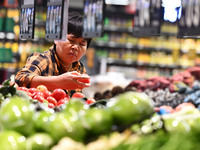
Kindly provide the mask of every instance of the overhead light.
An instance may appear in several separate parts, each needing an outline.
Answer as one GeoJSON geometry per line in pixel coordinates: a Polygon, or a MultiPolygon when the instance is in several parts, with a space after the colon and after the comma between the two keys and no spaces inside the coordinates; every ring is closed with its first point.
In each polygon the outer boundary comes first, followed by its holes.
{"type": "Polygon", "coordinates": [[[181,13],[181,0],[162,0],[162,5],[164,8],[164,20],[172,22],[176,22],[178,18],[179,19],[180,19],[181,13]]]}
{"type": "Polygon", "coordinates": [[[105,0],[106,5],[107,4],[116,5],[128,5],[129,4],[129,0],[105,0]]]}

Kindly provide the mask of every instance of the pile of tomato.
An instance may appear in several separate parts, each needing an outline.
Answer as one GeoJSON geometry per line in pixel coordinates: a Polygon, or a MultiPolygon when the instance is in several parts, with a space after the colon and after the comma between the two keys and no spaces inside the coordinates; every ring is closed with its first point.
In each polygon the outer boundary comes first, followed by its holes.
{"type": "Polygon", "coordinates": [[[53,90],[54,91],[49,91],[45,85],[40,85],[35,88],[32,88],[20,87],[16,85],[17,86],[17,90],[21,90],[27,93],[28,96],[33,99],[40,101],[42,104],[44,101],[48,101],[48,106],[51,108],[55,108],[57,105],[58,107],[61,106],[63,104],[65,104],[73,98],[84,98],[86,102],[86,103],[90,104],[95,102],[97,101],[93,98],[86,98],[84,94],[80,92],[78,92],[74,93],[71,97],[67,94],[66,93],[63,89],[58,88],[53,90]]]}

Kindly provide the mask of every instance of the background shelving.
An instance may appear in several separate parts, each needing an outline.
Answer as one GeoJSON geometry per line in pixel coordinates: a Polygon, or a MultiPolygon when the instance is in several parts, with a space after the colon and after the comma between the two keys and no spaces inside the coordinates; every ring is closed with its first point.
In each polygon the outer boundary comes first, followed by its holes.
{"type": "MultiPolygon", "coordinates": [[[[134,37],[132,33],[132,25],[134,14],[126,12],[125,6],[110,5],[106,5],[104,25],[104,33],[102,37],[98,38],[93,38],[90,48],[95,48],[95,54],[100,60],[100,62],[106,61],[106,67],[104,71],[113,71],[113,70],[125,73],[129,78],[137,78],[139,77],[144,78],[156,75],[160,75],[170,76],[173,72],[177,72],[188,67],[200,64],[200,39],[177,39],[177,24],[175,23],[163,22],[161,29],[161,35],[156,37],[143,38],[141,37],[134,37]],[[127,71],[138,72],[133,74],[127,71]],[[146,70],[146,75],[140,76],[145,72],[146,70]]],[[[12,68],[16,71],[23,66],[27,58],[31,53],[36,51],[41,52],[48,49],[53,43],[45,40],[45,30],[46,8],[46,1],[40,1],[38,0],[36,9],[35,36],[34,40],[21,40],[18,38],[19,34],[19,12],[18,7],[14,8],[8,8],[4,6],[0,6],[0,20],[3,19],[4,26],[0,25],[0,48],[11,48],[13,58],[10,63],[6,62],[0,64],[0,69],[4,69],[12,68]],[[2,28],[1,27],[5,27],[5,23],[6,18],[10,18],[13,26],[11,27],[9,32],[2,28]]],[[[69,11],[77,11],[83,14],[83,4],[79,0],[70,1],[69,11]]]]}
{"type": "MultiPolygon", "coordinates": [[[[95,48],[97,53],[98,57],[103,58],[107,65],[106,71],[117,71],[122,72],[128,74],[127,71],[128,70],[134,69],[138,71],[142,70],[142,72],[150,70],[150,71],[155,70],[162,75],[169,76],[173,74],[173,72],[178,72],[191,66],[198,65],[199,63],[199,54],[198,45],[199,41],[192,39],[188,42],[186,41],[189,39],[178,39],[177,36],[178,27],[177,23],[162,22],[161,31],[161,35],[154,37],[134,37],[132,33],[132,23],[134,15],[126,12],[124,6],[111,6],[113,7],[107,6],[105,12],[104,33],[102,37],[93,39],[91,46],[95,48]],[[123,10],[119,14],[119,10],[123,10]],[[168,73],[166,75],[166,69],[168,73]],[[191,43],[193,44],[186,44],[191,43]]],[[[142,78],[146,76],[143,76],[132,75],[128,77],[136,78],[140,77],[142,78]]],[[[153,72],[152,75],[156,75],[153,72]]]]}

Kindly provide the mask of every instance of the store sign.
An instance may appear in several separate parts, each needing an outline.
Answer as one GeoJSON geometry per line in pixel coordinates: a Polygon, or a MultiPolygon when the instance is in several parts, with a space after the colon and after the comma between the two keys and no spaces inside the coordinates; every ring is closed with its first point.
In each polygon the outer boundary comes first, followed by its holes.
{"type": "Polygon", "coordinates": [[[134,36],[155,36],[160,35],[161,17],[161,0],[137,0],[136,7],[136,12],[134,16],[133,33],[134,36]]]}
{"type": "Polygon", "coordinates": [[[48,40],[61,40],[65,41],[66,39],[68,24],[68,0],[48,0],[47,3],[46,23],[46,28],[45,26],[46,31],[45,34],[45,38],[48,40]]]}
{"type": "Polygon", "coordinates": [[[182,0],[182,11],[180,20],[178,22],[178,37],[181,38],[195,38],[199,36],[200,36],[200,0],[182,0]]]}
{"type": "Polygon", "coordinates": [[[20,15],[20,33],[19,38],[22,39],[32,39],[34,38],[34,34],[35,18],[35,0],[22,0],[21,4],[20,15]]]}
{"type": "Polygon", "coordinates": [[[98,37],[102,36],[104,24],[104,9],[105,5],[104,0],[84,0],[84,20],[83,35],[81,35],[85,38],[89,38],[98,37]]]}

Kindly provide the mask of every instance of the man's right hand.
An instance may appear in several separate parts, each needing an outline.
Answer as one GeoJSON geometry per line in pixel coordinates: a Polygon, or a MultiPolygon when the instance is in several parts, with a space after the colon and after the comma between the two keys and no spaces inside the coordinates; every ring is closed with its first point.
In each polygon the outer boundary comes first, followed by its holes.
{"type": "Polygon", "coordinates": [[[81,89],[86,88],[84,87],[89,87],[90,85],[89,80],[90,82],[90,76],[89,76],[86,74],[81,74],[75,71],[71,72],[68,72],[61,75],[57,76],[57,81],[59,82],[60,86],[60,88],[68,90],[81,89]]]}

